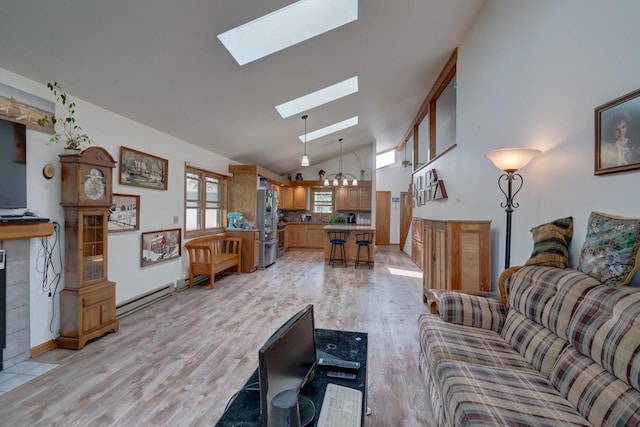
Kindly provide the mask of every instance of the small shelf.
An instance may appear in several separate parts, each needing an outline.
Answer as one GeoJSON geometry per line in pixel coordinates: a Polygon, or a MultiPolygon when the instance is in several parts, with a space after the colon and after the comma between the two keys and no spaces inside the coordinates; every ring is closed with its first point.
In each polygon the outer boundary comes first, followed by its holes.
{"type": "Polygon", "coordinates": [[[45,223],[29,224],[4,224],[0,225],[0,241],[9,240],[26,239],[49,236],[54,233],[54,225],[50,222],[45,223]]]}

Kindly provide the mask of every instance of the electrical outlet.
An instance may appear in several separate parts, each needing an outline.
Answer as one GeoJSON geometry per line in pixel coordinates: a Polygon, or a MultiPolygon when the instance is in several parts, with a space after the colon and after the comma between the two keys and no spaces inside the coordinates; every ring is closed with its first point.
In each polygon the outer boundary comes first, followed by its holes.
{"type": "Polygon", "coordinates": [[[173,216],[173,224],[178,224],[179,221],[179,217],[177,216],[173,216]]]}

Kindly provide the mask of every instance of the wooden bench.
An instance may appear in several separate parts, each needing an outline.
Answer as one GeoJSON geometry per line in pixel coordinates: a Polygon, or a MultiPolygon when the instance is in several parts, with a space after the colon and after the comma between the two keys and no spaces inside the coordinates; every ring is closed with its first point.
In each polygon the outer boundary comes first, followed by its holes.
{"type": "Polygon", "coordinates": [[[189,254],[189,287],[193,287],[193,278],[194,274],[204,274],[210,276],[210,288],[214,289],[214,278],[215,274],[232,267],[236,266],[238,275],[241,271],[241,254],[242,238],[219,235],[212,235],[194,239],[186,243],[185,246],[189,254]]]}

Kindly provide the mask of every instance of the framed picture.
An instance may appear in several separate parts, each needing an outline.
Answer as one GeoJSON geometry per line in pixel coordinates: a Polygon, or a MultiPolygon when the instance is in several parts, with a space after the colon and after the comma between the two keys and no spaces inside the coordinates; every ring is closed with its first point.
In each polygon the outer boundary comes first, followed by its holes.
{"type": "Polygon", "coordinates": [[[181,229],[162,230],[142,233],[141,256],[141,267],[145,267],[154,264],[179,258],[181,255],[181,229]]]}
{"type": "Polygon", "coordinates": [[[420,190],[419,195],[419,202],[418,202],[420,206],[425,205],[426,201],[426,190],[422,189],[424,190],[420,190]]]}
{"type": "Polygon", "coordinates": [[[130,231],[134,231],[139,230],[140,206],[140,196],[127,194],[115,194],[114,192],[112,199],[112,204],[110,211],[108,225],[108,230],[110,233],[130,231]]]}
{"type": "Polygon", "coordinates": [[[606,174],[627,171],[640,168],[640,89],[595,108],[595,175],[606,174]]]}
{"type": "Polygon", "coordinates": [[[422,175],[418,175],[420,176],[417,176],[416,185],[417,190],[422,190],[423,188],[423,179],[422,175]]]}
{"type": "Polygon", "coordinates": [[[119,180],[119,184],[162,190],[167,190],[168,174],[168,160],[142,152],[122,146],[120,151],[119,180]]]}

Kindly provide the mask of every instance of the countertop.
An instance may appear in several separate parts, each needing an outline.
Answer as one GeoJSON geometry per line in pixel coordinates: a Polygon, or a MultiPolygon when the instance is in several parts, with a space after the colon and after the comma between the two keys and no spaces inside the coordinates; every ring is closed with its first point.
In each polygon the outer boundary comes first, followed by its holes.
{"type": "Polygon", "coordinates": [[[375,226],[367,225],[361,225],[355,224],[357,225],[349,224],[329,224],[324,227],[325,230],[356,230],[371,231],[375,231],[375,226]]]}

